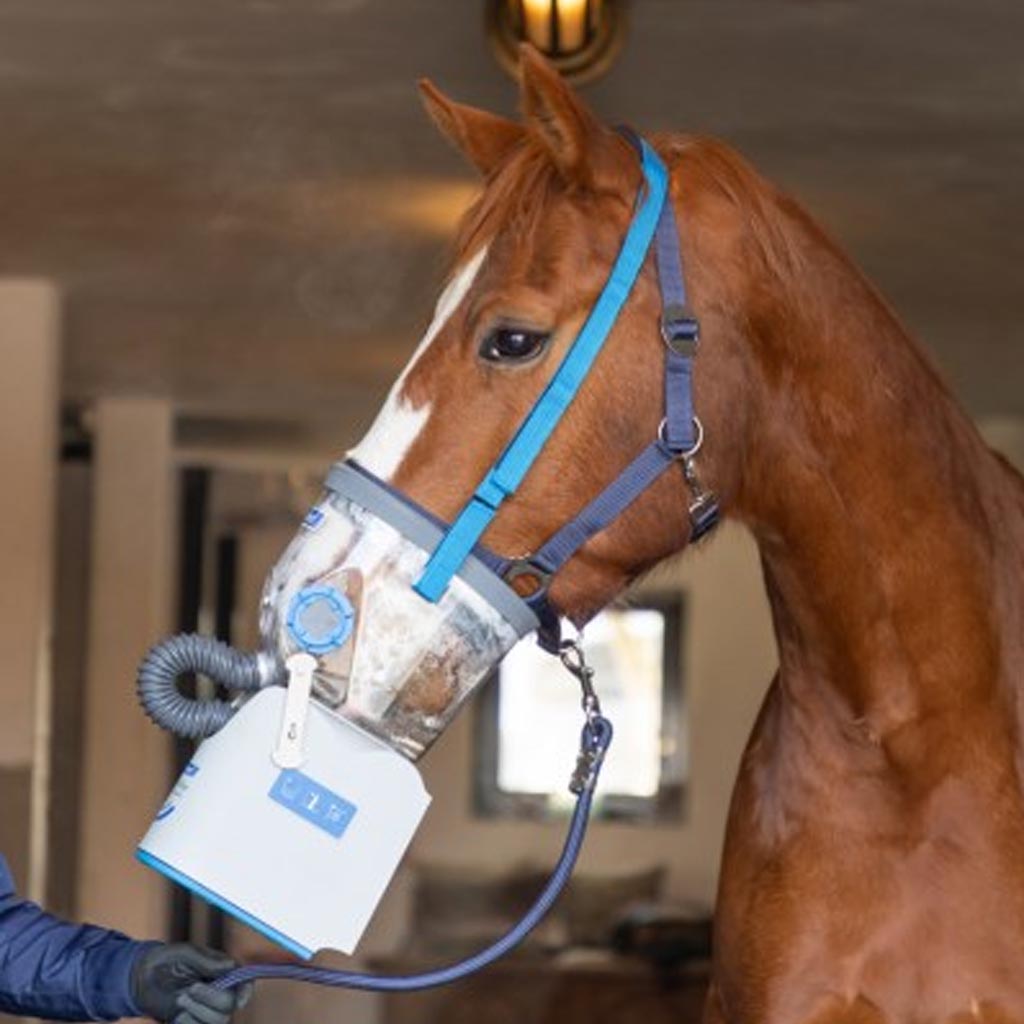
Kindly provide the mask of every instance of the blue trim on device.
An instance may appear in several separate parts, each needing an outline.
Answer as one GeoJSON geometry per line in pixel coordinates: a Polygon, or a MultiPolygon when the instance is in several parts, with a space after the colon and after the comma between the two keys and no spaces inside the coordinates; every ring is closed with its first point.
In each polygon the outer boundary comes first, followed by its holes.
{"type": "Polygon", "coordinates": [[[506,498],[515,492],[578,392],[616,322],[646,259],[667,196],[668,174],[664,164],[647,142],[641,142],[642,167],[646,184],[645,192],[602,292],[582,328],[551,380],[497,461],[492,466],[432,554],[413,590],[432,603],[439,600],[506,498]]]}
{"type": "Polygon", "coordinates": [[[143,864],[192,892],[214,906],[230,914],[248,926],[295,955],[307,960],[314,956],[315,952],[286,936],[190,877],[144,850],[136,849],[136,858],[143,864]]]}

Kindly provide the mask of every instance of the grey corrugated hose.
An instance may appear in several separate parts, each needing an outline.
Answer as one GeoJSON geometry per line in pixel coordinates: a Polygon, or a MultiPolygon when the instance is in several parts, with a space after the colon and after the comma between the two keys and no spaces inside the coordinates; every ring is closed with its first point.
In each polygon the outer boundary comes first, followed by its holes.
{"type": "Polygon", "coordinates": [[[254,653],[241,652],[218,640],[194,634],[179,634],[156,645],[148,652],[139,669],[137,687],[138,697],[147,715],[158,725],[181,737],[199,739],[214,735],[230,718],[236,710],[235,702],[218,699],[200,700],[183,695],[178,687],[179,678],[188,674],[201,675],[232,691],[254,692],[280,681],[282,670],[271,655],[264,652],[254,653]]]}

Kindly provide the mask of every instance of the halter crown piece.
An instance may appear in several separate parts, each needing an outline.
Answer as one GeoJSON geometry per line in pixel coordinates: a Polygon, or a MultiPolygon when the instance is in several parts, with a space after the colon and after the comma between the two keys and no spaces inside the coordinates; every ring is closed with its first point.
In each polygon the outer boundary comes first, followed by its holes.
{"type": "Polygon", "coordinates": [[[497,461],[489,469],[432,554],[414,588],[422,597],[435,603],[468,557],[475,552],[509,582],[524,574],[536,579],[537,589],[525,599],[540,619],[539,641],[547,650],[557,650],[560,636],[558,613],[547,597],[551,578],[590,538],[607,527],[671,465],[680,461],[691,498],[688,508],[692,542],[701,538],[717,524],[719,513],[716,497],[702,487],[694,459],[703,441],[703,429],[693,410],[692,367],[700,336],[699,323],[688,303],[677,226],[668,191],[668,174],[664,164],[647,142],[626,129],[622,132],[638,152],[645,181],[634,217],[602,292],[560,366],[497,461]],[[580,389],[611,332],[654,242],[662,305],[660,332],[666,346],[665,377],[665,415],[656,438],[595,498],[529,557],[505,560],[484,549],[479,540],[505,500],[516,491],[580,389]]]}

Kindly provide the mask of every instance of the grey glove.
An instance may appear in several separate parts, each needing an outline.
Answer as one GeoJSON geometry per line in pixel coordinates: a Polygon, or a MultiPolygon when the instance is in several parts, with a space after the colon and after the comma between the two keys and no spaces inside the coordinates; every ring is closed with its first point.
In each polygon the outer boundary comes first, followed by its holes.
{"type": "Polygon", "coordinates": [[[245,1005],[251,993],[251,984],[228,992],[215,989],[208,983],[227,973],[237,965],[232,959],[221,952],[183,943],[154,946],[142,954],[134,965],[131,978],[132,996],[140,1011],[154,1020],[168,1024],[227,1024],[235,1010],[245,1005]]]}

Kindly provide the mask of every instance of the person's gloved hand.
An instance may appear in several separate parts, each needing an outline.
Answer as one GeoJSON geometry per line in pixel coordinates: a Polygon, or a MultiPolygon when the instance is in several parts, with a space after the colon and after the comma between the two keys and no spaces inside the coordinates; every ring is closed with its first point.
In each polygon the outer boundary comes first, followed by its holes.
{"type": "Polygon", "coordinates": [[[221,952],[183,943],[158,945],[144,952],[134,964],[131,981],[133,999],[141,1012],[154,1020],[171,1024],[227,1024],[235,1010],[245,1005],[251,993],[251,985],[228,991],[221,991],[208,984],[237,966],[233,960],[221,952]]]}

